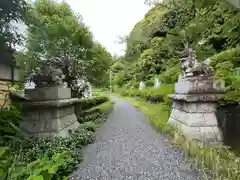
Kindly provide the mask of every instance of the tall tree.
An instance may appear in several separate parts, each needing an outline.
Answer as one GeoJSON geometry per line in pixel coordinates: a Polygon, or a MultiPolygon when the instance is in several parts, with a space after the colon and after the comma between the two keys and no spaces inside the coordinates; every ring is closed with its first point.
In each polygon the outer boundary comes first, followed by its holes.
{"type": "Polygon", "coordinates": [[[0,52],[2,56],[2,58],[7,58],[8,59],[9,58],[9,54],[11,56],[13,54],[13,46],[20,43],[21,40],[21,36],[13,24],[21,21],[24,21],[25,18],[25,12],[27,11],[28,8],[27,3],[25,2],[25,0],[2,0],[0,1],[0,52]],[[7,54],[8,58],[6,57],[7,54]]]}
{"type": "Polygon", "coordinates": [[[92,35],[88,28],[82,21],[82,17],[74,13],[68,4],[64,2],[58,3],[54,1],[50,0],[37,0],[34,5],[30,13],[28,20],[29,23],[27,47],[35,59],[40,60],[46,60],[50,57],[59,57],[64,59],[65,63],[69,63],[69,68],[64,69],[64,74],[66,75],[66,79],[65,79],[70,87],[72,80],[83,77],[87,76],[88,69],[91,62],[91,51],[93,44],[92,35]]]}
{"type": "Polygon", "coordinates": [[[112,56],[111,55],[100,43],[96,42],[95,43],[92,49],[92,61],[91,66],[92,67],[88,68],[92,70],[89,73],[89,81],[92,82],[93,85],[98,86],[102,86],[100,87],[106,86],[104,87],[108,86],[109,82],[109,71],[112,60],[112,56]]]}

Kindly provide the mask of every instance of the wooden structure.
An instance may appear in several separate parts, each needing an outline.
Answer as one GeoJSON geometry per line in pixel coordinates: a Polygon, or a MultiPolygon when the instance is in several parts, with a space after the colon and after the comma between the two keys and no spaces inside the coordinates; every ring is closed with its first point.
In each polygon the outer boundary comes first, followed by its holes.
{"type": "Polygon", "coordinates": [[[0,59],[0,107],[5,107],[8,105],[9,101],[9,93],[10,91],[9,86],[9,82],[15,82],[20,80],[19,77],[19,68],[17,67],[11,52],[9,51],[10,52],[3,50],[5,51],[2,51],[0,59]]]}

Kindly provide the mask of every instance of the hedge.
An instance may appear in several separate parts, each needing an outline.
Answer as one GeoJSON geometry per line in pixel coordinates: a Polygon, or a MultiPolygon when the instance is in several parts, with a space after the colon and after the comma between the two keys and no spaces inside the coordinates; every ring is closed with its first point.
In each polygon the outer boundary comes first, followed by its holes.
{"type": "Polygon", "coordinates": [[[146,88],[142,90],[134,89],[136,90],[124,90],[122,89],[120,93],[123,96],[139,97],[151,102],[163,102],[168,94],[170,94],[174,92],[174,85],[172,84],[160,84],[162,85],[158,88],[146,88]]]}

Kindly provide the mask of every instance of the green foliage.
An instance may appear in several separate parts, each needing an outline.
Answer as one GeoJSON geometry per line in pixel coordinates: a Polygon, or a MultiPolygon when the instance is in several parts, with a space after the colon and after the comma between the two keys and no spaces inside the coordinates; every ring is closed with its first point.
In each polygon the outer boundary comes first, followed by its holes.
{"type": "Polygon", "coordinates": [[[148,80],[145,82],[145,86],[148,87],[153,87],[154,85],[154,81],[152,80],[148,80]]]}
{"type": "Polygon", "coordinates": [[[198,59],[202,61],[208,58],[212,61],[211,64],[214,68],[216,78],[221,78],[225,80],[227,88],[227,92],[226,99],[238,101],[237,96],[239,92],[238,88],[234,89],[231,85],[238,82],[238,77],[231,75],[240,64],[239,55],[240,36],[239,31],[240,11],[225,1],[221,0],[214,1],[212,0],[205,0],[197,1],[193,0],[179,1],[174,1],[170,0],[163,3],[156,3],[140,22],[137,23],[128,37],[127,42],[127,48],[124,56],[121,60],[123,65],[114,78],[118,80],[116,84],[121,87],[126,84],[130,85],[132,81],[138,82],[145,80],[150,79],[156,75],[159,76],[163,83],[175,83],[180,73],[179,62],[179,52],[183,50],[184,44],[188,43],[190,47],[194,47],[197,52],[198,59]],[[131,70],[130,78],[125,78],[127,67],[132,67],[131,70]],[[136,66],[130,66],[134,64],[136,66]]]}
{"type": "Polygon", "coordinates": [[[209,175],[214,179],[224,180],[225,179],[238,180],[240,175],[240,168],[239,164],[240,158],[226,147],[212,148],[208,148],[201,144],[199,144],[193,141],[189,141],[184,138],[183,137],[180,144],[184,148],[186,157],[188,158],[192,165],[196,168],[202,169],[203,171],[203,177],[205,178],[209,177],[209,175]]]}
{"type": "Polygon", "coordinates": [[[4,50],[8,50],[6,49],[5,49],[8,44],[12,45],[16,43],[20,43],[21,38],[19,33],[14,29],[12,28],[12,24],[10,23],[15,23],[17,22],[24,21],[25,17],[25,13],[27,10],[28,9],[27,4],[24,0],[1,0],[0,5],[1,10],[0,19],[0,49],[3,50],[2,48],[4,48],[4,50]]]}
{"type": "Polygon", "coordinates": [[[80,110],[84,110],[92,108],[105,102],[109,100],[110,99],[106,96],[97,96],[99,97],[94,97],[86,99],[81,99],[77,102],[79,107],[82,109],[80,110]]]}
{"type": "Polygon", "coordinates": [[[63,59],[68,63],[70,63],[71,68],[65,69],[64,73],[66,76],[66,81],[70,85],[72,79],[83,76],[86,71],[86,64],[91,62],[90,61],[89,57],[93,42],[91,33],[82,21],[80,17],[73,12],[69,5],[64,2],[58,3],[54,1],[42,0],[37,0],[29,14],[28,22],[29,22],[27,46],[28,50],[33,56],[37,61],[41,58],[49,59],[47,57],[59,57],[63,59]]]}
{"type": "Polygon", "coordinates": [[[215,77],[223,79],[225,82],[227,93],[225,99],[229,102],[240,102],[239,100],[240,86],[239,87],[240,82],[240,78],[239,76],[236,68],[239,67],[240,61],[239,47],[235,48],[233,48],[222,52],[218,54],[217,54],[210,58],[211,62],[211,65],[214,67],[215,71],[215,77]]]}
{"type": "Polygon", "coordinates": [[[59,2],[52,0],[36,0],[27,14],[28,34],[26,52],[18,52],[16,56],[18,63],[25,71],[24,75],[26,75],[34,69],[43,60],[47,60],[51,57],[60,57],[67,66],[67,67],[62,70],[65,76],[65,82],[67,82],[70,88],[73,80],[85,78],[94,85],[99,86],[108,86],[108,82],[109,76],[108,72],[112,58],[110,53],[99,43],[94,41],[90,30],[84,23],[82,17],[74,12],[66,2],[59,2]]]}
{"type": "Polygon", "coordinates": [[[120,92],[122,96],[126,96],[139,97],[151,102],[161,102],[165,101],[166,96],[169,94],[173,93],[174,88],[173,84],[160,84],[162,85],[158,88],[146,88],[142,90],[123,90],[120,92]]]}
{"type": "Polygon", "coordinates": [[[105,113],[112,109],[112,108],[114,104],[115,103],[111,101],[107,101],[97,106],[87,110],[86,112],[94,112],[105,113]]]}
{"type": "Polygon", "coordinates": [[[160,75],[160,78],[161,82],[166,83],[172,83],[172,84],[177,82],[178,78],[180,74],[180,69],[179,64],[174,65],[176,66],[170,67],[164,72],[160,75]]]}
{"type": "Polygon", "coordinates": [[[18,127],[20,123],[23,119],[18,109],[12,106],[9,108],[4,108],[0,109],[0,136],[3,137],[5,135],[15,135],[17,131],[16,127],[18,127]]]}
{"type": "Polygon", "coordinates": [[[7,148],[0,148],[0,153],[1,151],[0,158],[1,163],[0,172],[0,176],[2,180],[18,180],[22,179],[33,180],[40,180],[38,179],[47,180],[56,179],[62,180],[63,177],[60,177],[57,173],[59,169],[63,167],[68,165],[72,160],[72,159],[68,152],[54,153],[54,155],[50,158],[49,159],[46,155],[34,161],[27,164],[22,164],[17,161],[16,158],[12,158],[10,155],[9,149],[7,148]]]}
{"type": "MultiPolygon", "coordinates": [[[[32,180],[39,179],[48,180],[52,179],[57,180],[61,180],[66,179],[67,176],[75,170],[77,165],[82,161],[81,149],[88,144],[93,142],[95,138],[94,133],[99,124],[103,122],[105,118],[104,112],[113,106],[112,102],[105,96],[100,97],[95,97],[89,100],[80,100],[82,106],[86,109],[95,106],[98,111],[92,111],[85,115],[79,120],[81,123],[79,127],[73,132],[70,137],[47,137],[29,138],[22,134],[9,133],[2,138],[0,142],[0,179],[18,180],[27,179],[32,180]],[[96,106],[100,104],[103,105],[96,106]]],[[[14,109],[14,111],[4,109],[5,113],[1,113],[2,116],[10,121],[13,117],[18,117],[18,111],[14,109]]],[[[13,126],[18,131],[17,123],[13,126]]]]}
{"type": "Polygon", "coordinates": [[[122,70],[124,69],[124,64],[120,61],[115,62],[111,67],[111,71],[114,73],[117,73],[122,70]]]}
{"type": "Polygon", "coordinates": [[[19,180],[18,179],[36,178],[39,176],[43,176],[44,180],[48,178],[56,179],[62,180],[63,177],[67,177],[76,167],[76,165],[80,163],[82,159],[81,154],[81,148],[86,145],[93,142],[94,138],[94,132],[97,127],[98,123],[102,122],[103,118],[102,116],[99,116],[95,119],[91,119],[91,121],[81,124],[77,130],[70,137],[66,138],[56,137],[51,137],[32,139],[23,139],[16,141],[16,138],[5,141],[3,145],[10,147],[7,149],[1,149],[0,154],[0,161],[6,163],[2,163],[3,167],[0,167],[1,173],[8,173],[8,177],[13,177],[9,179],[19,180]]]}

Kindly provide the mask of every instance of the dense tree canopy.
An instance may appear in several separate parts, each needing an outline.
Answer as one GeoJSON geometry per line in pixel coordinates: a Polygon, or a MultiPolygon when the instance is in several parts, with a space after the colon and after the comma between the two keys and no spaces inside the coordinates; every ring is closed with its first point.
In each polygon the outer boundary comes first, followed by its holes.
{"type": "Polygon", "coordinates": [[[19,53],[17,56],[19,59],[21,65],[25,68],[26,72],[30,72],[39,64],[37,63],[43,60],[48,60],[49,57],[58,57],[64,60],[69,66],[64,69],[65,79],[70,88],[73,79],[86,79],[94,85],[106,85],[108,79],[107,75],[111,60],[111,56],[102,45],[94,41],[92,34],[88,27],[83,23],[81,15],[75,13],[66,2],[61,2],[59,3],[52,0],[37,0],[33,5],[27,16],[28,33],[27,44],[27,51],[19,53]]]}
{"type": "MultiPolygon", "coordinates": [[[[189,45],[197,50],[197,55],[199,60],[203,60],[207,58],[211,59],[211,64],[215,70],[215,76],[223,78],[226,80],[227,89],[239,94],[240,90],[235,84],[239,84],[239,77],[233,76],[232,75],[236,68],[240,66],[240,57],[238,53],[240,42],[240,11],[225,0],[209,1],[211,0],[190,0],[178,1],[166,0],[161,3],[157,2],[149,11],[140,22],[137,23],[129,35],[126,42],[127,46],[125,55],[121,62],[123,65],[122,70],[116,73],[114,77],[119,77],[124,74],[128,74],[127,80],[124,75],[117,81],[124,85],[132,84],[133,86],[143,80],[145,81],[150,80],[154,77],[159,77],[163,83],[175,83],[180,72],[178,58],[179,60],[179,52],[184,49],[184,44],[188,43],[189,45]],[[128,67],[133,65],[132,73],[128,73],[128,67]]],[[[120,84],[115,84],[119,86],[120,84]]]]}
{"type": "Polygon", "coordinates": [[[22,43],[21,42],[21,36],[13,24],[16,23],[24,21],[26,12],[28,7],[25,1],[26,0],[1,0],[0,3],[0,52],[2,56],[3,59],[8,59],[10,58],[14,51],[13,49],[14,45],[22,43]]]}

